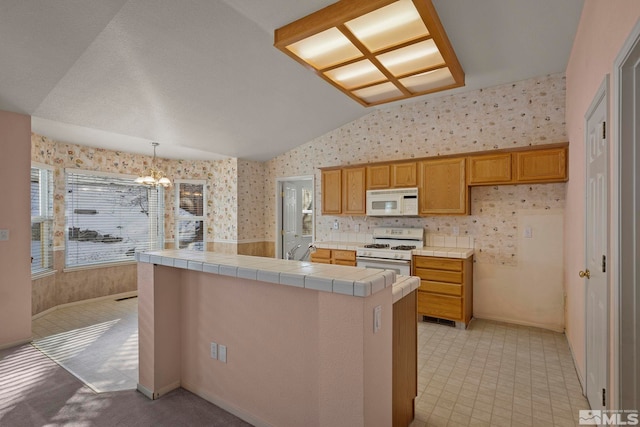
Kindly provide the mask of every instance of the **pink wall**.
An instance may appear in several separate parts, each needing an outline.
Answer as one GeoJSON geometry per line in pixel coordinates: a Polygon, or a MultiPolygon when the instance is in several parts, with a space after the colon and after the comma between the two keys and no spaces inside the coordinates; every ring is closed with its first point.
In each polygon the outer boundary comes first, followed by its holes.
{"type": "MultiPolygon", "coordinates": [[[[566,113],[567,131],[570,143],[569,174],[565,213],[565,272],[567,300],[566,334],[575,357],[579,375],[583,380],[585,375],[585,303],[584,280],[579,278],[577,273],[584,268],[585,226],[584,222],[585,200],[585,184],[584,116],[606,74],[612,74],[614,60],[631,30],[640,16],[640,2],[636,0],[586,0],[566,72],[567,84],[566,113]]],[[[615,125],[615,118],[610,115],[610,129],[615,125]]],[[[611,314],[616,313],[617,307],[611,307],[611,314]]],[[[614,135],[613,129],[608,135],[614,135]]],[[[610,98],[610,114],[612,111],[610,98]]]]}
{"type": "Polygon", "coordinates": [[[30,136],[31,120],[30,116],[0,111],[0,179],[4,184],[0,186],[0,229],[8,229],[10,234],[9,241],[0,241],[0,349],[31,340],[31,318],[30,227],[30,136]]]}
{"type": "Polygon", "coordinates": [[[200,272],[139,263],[140,384],[147,394],[162,394],[179,385],[257,425],[298,426],[391,426],[392,380],[392,295],[389,287],[366,298],[362,298],[200,272]],[[210,342],[227,345],[227,364],[210,358],[210,342]],[[373,308],[382,306],[382,328],[373,334],[373,308]]]}

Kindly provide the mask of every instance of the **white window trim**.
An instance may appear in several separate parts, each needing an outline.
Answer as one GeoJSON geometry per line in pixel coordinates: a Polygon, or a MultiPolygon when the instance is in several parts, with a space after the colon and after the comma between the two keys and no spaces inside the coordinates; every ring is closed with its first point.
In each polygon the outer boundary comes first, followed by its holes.
{"type": "MultiPolygon", "coordinates": [[[[50,266],[35,271],[31,270],[32,280],[44,277],[55,273],[53,262],[53,234],[54,220],[53,211],[49,212],[49,208],[48,204],[44,198],[40,196],[39,201],[40,206],[39,211],[42,215],[35,216],[31,216],[31,225],[35,222],[41,223],[46,222],[50,222],[51,232],[51,241],[49,242],[52,247],[50,257],[50,266]]],[[[54,182],[54,178],[55,168],[47,164],[36,162],[31,162],[31,169],[47,170],[47,171],[51,172],[50,182],[39,180],[39,194],[41,195],[49,192],[47,191],[43,192],[43,188],[47,188],[50,184],[51,192],[51,199],[53,205],[54,191],[55,187],[54,182]]]]}

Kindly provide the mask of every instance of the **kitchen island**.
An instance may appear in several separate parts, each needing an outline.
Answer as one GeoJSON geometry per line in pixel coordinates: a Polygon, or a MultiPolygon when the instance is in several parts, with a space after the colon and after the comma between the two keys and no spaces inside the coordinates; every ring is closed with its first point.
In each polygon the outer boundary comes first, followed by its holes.
{"type": "Polygon", "coordinates": [[[154,399],[180,386],[257,425],[300,426],[388,426],[392,424],[392,391],[393,303],[408,295],[414,298],[419,279],[401,276],[389,271],[255,257],[180,250],[166,250],[138,255],[139,333],[139,391],[154,399]],[[216,343],[216,354],[212,354],[212,343],[216,343]]]}

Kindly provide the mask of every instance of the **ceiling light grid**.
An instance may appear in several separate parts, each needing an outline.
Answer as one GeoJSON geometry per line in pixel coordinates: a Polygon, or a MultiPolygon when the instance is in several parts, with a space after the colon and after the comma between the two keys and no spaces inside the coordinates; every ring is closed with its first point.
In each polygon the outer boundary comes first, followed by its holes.
{"type": "Polygon", "coordinates": [[[464,85],[464,74],[435,10],[430,0],[343,0],[276,30],[274,45],[364,106],[370,106],[395,101],[464,85]]]}

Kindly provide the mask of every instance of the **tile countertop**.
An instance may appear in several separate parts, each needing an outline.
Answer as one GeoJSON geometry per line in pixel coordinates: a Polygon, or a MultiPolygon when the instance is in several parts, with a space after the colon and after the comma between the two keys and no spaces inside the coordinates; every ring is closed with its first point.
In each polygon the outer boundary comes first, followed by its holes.
{"type": "MultiPolygon", "coordinates": [[[[437,246],[424,246],[426,247],[419,248],[412,251],[412,255],[452,258],[466,259],[474,254],[474,250],[470,248],[447,247],[437,246]]],[[[331,241],[324,241],[322,242],[315,242],[314,245],[317,248],[351,250],[355,251],[358,247],[362,247],[363,243],[355,242],[331,241]]]]}
{"type": "Polygon", "coordinates": [[[365,297],[393,285],[394,302],[406,295],[419,286],[419,278],[410,276],[397,276],[395,272],[386,270],[313,263],[304,261],[293,261],[253,256],[221,254],[217,253],[186,250],[163,250],[136,254],[137,261],[228,276],[336,293],[361,297],[365,297]]]}
{"type": "Polygon", "coordinates": [[[422,248],[416,249],[412,251],[413,255],[424,256],[429,256],[449,258],[455,258],[466,259],[474,254],[474,250],[470,248],[439,247],[427,246],[422,248]]]}

